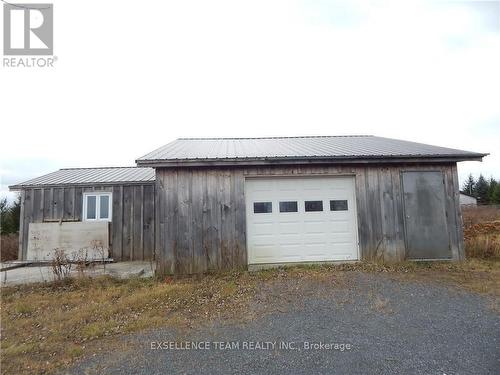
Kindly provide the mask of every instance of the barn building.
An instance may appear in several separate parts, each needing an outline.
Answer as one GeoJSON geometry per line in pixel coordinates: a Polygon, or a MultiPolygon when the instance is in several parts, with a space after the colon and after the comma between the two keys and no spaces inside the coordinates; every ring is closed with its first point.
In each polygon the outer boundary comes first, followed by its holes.
{"type": "Polygon", "coordinates": [[[476,198],[471,195],[464,192],[460,192],[459,201],[461,206],[473,207],[477,206],[477,198],[476,198]]]}
{"type": "Polygon", "coordinates": [[[22,213],[20,256],[25,259],[30,240],[29,223],[104,221],[109,223],[109,256],[116,260],[156,259],[158,272],[164,274],[188,274],[219,270],[257,268],[262,266],[291,263],[354,261],[362,259],[412,260],[459,260],[464,258],[457,162],[473,160],[481,161],[485,154],[372,136],[334,136],[330,137],[222,138],[202,139],[178,139],[136,160],[137,167],[79,169],[63,170],[11,187],[21,191],[22,213]]]}

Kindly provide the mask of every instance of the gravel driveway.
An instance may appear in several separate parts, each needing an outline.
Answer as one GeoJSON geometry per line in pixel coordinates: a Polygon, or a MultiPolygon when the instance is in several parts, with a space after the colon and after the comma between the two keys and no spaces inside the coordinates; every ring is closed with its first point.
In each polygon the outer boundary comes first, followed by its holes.
{"type": "Polygon", "coordinates": [[[410,373],[415,374],[500,374],[500,320],[490,298],[429,282],[415,282],[399,281],[382,274],[370,274],[354,272],[337,288],[320,282],[293,280],[264,284],[255,301],[254,318],[246,322],[217,322],[200,328],[178,331],[164,329],[144,334],[136,334],[129,337],[130,343],[124,351],[115,351],[84,360],[68,371],[72,373],[145,374],[223,374],[227,373],[260,374],[290,373],[297,374],[327,373],[364,374],[410,373]],[[171,343],[184,347],[196,344],[203,348],[193,349],[164,349],[171,343]],[[220,349],[223,345],[234,349],[220,349]]]}

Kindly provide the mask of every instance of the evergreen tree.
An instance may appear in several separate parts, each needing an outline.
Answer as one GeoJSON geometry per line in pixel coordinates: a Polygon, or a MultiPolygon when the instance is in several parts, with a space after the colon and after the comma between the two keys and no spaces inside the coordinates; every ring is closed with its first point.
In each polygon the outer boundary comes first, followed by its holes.
{"type": "Polygon", "coordinates": [[[497,183],[493,192],[490,198],[490,204],[500,204],[500,183],[497,183]]]}
{"type": "Polygon", "coordinates": [[[479,177],[477,183],[476,181],[474,192],[479,204],[488,204],[489,201],[488,196],[489,189],[489,185],[487,181],[483,176],[482,173],[479,177]]]}
{"type": "Polygon", "coordinates": [[[6,198],[4,198],[0,200],[0,233],[2,234],[6,234],[10,233],[11,227],[10,212],[10,208],[9,206],[6,198]]]}
{"type": "Polygon", "coordinates": [[[475,196],[475,187],[476,183],[472,174],[469,174],[468,178],[463,185],[462,190],[465,194],[467,194],[471,196],[475,196]]]}
{"type": "Polygon", "coordinates": [[[3,234],[15,233],[19,231],[20,215],[20,208],[21,204],[20,197],[20,196],[10,205],[6,198],[0,199],[0,233],[3,234]]]}
{"type": "Polygon", "coordinates": [[[491,177],[489,182],[488,197],[488,202],[489,204],[493,204],[493,198],[497,185],[498,187],[498,182],[492,177],[491,177]]]}
{"type": "Polygon", "coordinates": [[[21,198],[19,194],[16,200],[15,200],[9,210],[11,223],[11,229],[12,233],[16,233],[19,231],[20,223],[20,216],[21,202],[21,198]]]}

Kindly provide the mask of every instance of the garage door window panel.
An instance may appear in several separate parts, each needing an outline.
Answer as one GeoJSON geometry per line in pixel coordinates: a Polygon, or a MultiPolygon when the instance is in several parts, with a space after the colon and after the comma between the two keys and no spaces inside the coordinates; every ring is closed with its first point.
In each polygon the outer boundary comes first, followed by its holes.
{"type": "Polygon", "coordinates": [[[279,202],[279,209],[280,213],[291,213],[298,212],[298,202],[296,201],[282,201],[284,202],[279,202]]]}
{"type": "Polygon", "coordinates": [[[347,211],[348,209],[348,201],[346,200],[330,200],[330,211],[347,211]]]}
{"type": "Polygon", "coordinates": [[[323,211],[323,201],[319,200],[314,200],[316,201],[305,201],[305,211],[308,212],[319,212],[323,211]]]}
{"type": "Polygon", "coordinates": [[[272,213],[272,202],[254,202],[253,207],[254,205],[254,213],[258,214],[265,213],[272,213]]]}

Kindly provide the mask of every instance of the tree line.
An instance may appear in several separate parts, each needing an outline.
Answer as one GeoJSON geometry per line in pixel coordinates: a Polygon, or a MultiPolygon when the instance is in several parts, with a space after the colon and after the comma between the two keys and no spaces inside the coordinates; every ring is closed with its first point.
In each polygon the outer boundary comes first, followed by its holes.
{"type": "Polygon", "coordinates": [[[475,180],[471,173],[467,179],[464,183],[462,187],[462,192],[468,195],[475,197],[477,200],[478,204],[500,204],[500,180],[496,180],[492,177],[488,180],[481,174],[477,180],[475,180]]]}
{"type": "Polygon", "coordinates": [[[10,205],[6,198],[0,199],[0,232],[3,236],[3,234],[17,233],[19,231],[20,215],[20,211],[21,205],[20,196],[12,203],[10,205]]]}

